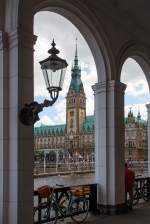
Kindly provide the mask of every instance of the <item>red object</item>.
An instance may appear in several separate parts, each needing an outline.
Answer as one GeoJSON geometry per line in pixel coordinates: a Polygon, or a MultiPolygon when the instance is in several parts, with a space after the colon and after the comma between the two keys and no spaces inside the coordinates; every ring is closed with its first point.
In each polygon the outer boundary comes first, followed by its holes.
{"type": "Polygon", "coordinates": [[[125,170],[125,192],[131,192],[133,190],[133,186],[135,177],[135,175],[134,171],[129,169],[126,167],[125,170]]]}

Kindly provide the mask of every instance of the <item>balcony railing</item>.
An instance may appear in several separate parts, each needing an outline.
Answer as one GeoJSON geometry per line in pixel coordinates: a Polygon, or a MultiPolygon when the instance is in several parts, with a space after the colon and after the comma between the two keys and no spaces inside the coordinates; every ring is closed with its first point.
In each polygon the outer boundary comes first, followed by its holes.
{"type": "MultiPolygon", "coordinates": [[[[134,193],[133,206],[135,206],[139,203],[145,203],[150,200],[150,177],[136,177],[135,180],[134,193]]],[[[91,193],[88,200],[89,200],[89,205],[90,211],[94,212],[93,213],[97,212],[97,184],[91,183],[93,184],[88,184],[89,187],[90,185],[91,193]]],[[[57,199],[61,198],[63,194],[65,194],[67,195],[70,190],[70,187],[66,186],[68,187],[63,186],[65,187],[59,187],[55,188],[55,194],[57,199]]],[[[34,193],[34,205],[37,205],[41,203],[42,199],[38,193],[38,190],[35,190],[34,193]]],[[[41,218],[42,220],[41,214],[39,210],[38,216],[38,220],[35,222],[33,223],[45,223],[48,221],[41,221],[41,218]]],[[[66,217],[68,217],[68,214],[66,214],[66,217]]],[[[83,184],[82,186],[84,186],[83,184]]],[[[86,185],[87,187],[87,184],[86,185]]]]}
{"type": "Polygon", "coordinates": [[[37,161],[39,162],[35,162],[34,167],[34,173],[35,177],[42,175],[53,175],[70,174],[87,173],[91,173],[95,171],[95,163],[91,161],[92,162],[87,161],[83,162],[84,161],[65,162],[61,162],[55,163],[57,162],[41,161],[37,161]]]}
{"type": "MultiPolygon", "coordinates": [[[[89,207],[89,211],[94,212],[97,210],[97,184],[87,184],[89,185],[80,185],[80,187],[86,187],[88,186],[90,189],[90,193],[87,198],[89,207]]],[[[64,187],[61,186],[57,187],[54,190],[55,197],[58,202],[59,204],[65,195],[69,200],[70,189],[74,186],[68,187],[64,187]]],[[[46,217],[42,217],[42,209],[38,209],[38,213],[36,215],[34,212],[34,224],[42,223],[46,223],[52,221],[54,221],[55,217],[46,216],[48,217],[44,218],[46,217]]],[[[45,196],[43,199],[38,192],[38,190],[34,190],[34,208],[38,207],[38,205],[42,204],[42,201],[44,206],[44,202],[45,202],[48,200],[45,201],[45,196]],[[44,199],[44,201],[42,200],[44,199]]],[[[51,203],[48,203],[46,207],[43,208],[46,209],[47,214],[48,212],[51,208],[51,203]]],[[[71,214],[67,213],[63,215],[63,218],[66,218],[70,216],[70,215],[71,214]]],[[[59,217],[56,218],[61,219],[62,219],[62,217],[59,213],[59,217]]],[[[79,210],[78,213],[82,213],[84,212],[79,210]]]]}
{"type": "Polygon", "coordinates": [[[138,203],[142,203],[146,202],[150,200],[150,177],[144,177],[140,176],[142,177],[137,177],[135,178],[135,182],[133,192],[133,206],[137,205],[138,203]]]}

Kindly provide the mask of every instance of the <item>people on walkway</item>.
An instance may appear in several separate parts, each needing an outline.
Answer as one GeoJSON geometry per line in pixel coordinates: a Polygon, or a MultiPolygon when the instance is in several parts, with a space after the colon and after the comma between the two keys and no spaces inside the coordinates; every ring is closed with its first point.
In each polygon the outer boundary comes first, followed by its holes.
{"type": "Polygon", "coordinates": [[[130,209],[132,209],[133,199],[133,189],[135,178],[135,172],[133,170],[129,169],[127,163],[125,163],[125,191],[126,199],[126,203],[130,209]],[[128,198],[128,193],[129,195],[129,201],[128,198]]]}

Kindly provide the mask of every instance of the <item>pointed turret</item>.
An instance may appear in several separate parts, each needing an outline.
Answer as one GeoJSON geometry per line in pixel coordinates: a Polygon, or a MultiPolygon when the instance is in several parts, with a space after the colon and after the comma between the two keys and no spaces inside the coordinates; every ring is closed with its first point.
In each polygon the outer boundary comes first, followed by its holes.
{"type": "Polygon", "coordinates": [[[80,89],[83,89],[83,84],[81,78],[81,69],[78,63],[78,57],[77,42],[77,38],[76,40],[76,47],[75,52],[74,65],[72,66],[71,73],[71,81],[69,89],[71,89],[71,88],[77,93],[78,93],[82,90],[80,89]]]}
{"type": "Polygon", "coordinates": [[[74,66],[78,66],[78,60],[77,47],[77,37],[76,39],[76,48],[75,53],[74,66]]]}
{"type": "Polygon", "coordinates": [[[140,120],[141,120],[141,115],[139,109],[138,112],[137,119],[140,120]]]}
{"type": "Polygon", "coordinates": [[[129,110],[128,115],[127,122],[130,123],[134,123],[135,121],[135,117],[134,119],[133,112],[131,110],[131,106],[130,108],[130,112],[129,110]]]}
{"type": "Polygon", "coordinates": [[[131,117],[133,117],[133,114],[131,110],[131,106],[130,109],[130,111],[128,113],[128,118],[131,117]]]}

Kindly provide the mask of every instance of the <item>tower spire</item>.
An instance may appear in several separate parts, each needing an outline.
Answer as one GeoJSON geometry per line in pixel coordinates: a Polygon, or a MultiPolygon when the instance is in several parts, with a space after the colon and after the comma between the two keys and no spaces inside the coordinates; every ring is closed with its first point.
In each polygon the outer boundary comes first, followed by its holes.
{"type": "Polygon", "coordinates": [[[77,45],[77,37],[76,40],[76,45],[75,54],[74,65],[77,66],[78,66],[78,58],[77,45]]]}
{"type": "Polygon", "coordinates": [[[77,37],[76,40],[76,48],[75,57],[77,57],[77,37]]]}
{"type": "Polygon", "coordinates": [[[71,81],[69,89],[70,88],[72,87],[75,91],[77,93],[79,93],[82,88],[83,90],[83,84],[81,78],[81,69],[78,62],[78,56],[77,41],[77,37],[76,39],[75,54],[74,62],[71,70],[71,81]]]}
{"type": "Polygon", "coordinates": [[[137,117],[139,121],[141,118],[140,109],[138,105],[138,114],[137,117]]]}

